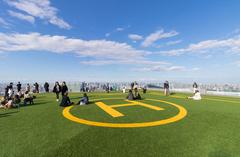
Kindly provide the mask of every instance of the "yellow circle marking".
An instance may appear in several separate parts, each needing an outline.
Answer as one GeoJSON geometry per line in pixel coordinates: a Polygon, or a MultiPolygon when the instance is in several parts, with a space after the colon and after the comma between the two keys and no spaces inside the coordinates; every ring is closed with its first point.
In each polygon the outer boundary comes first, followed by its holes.
{"type": "MultiPolygon", "coordinates": [[[[146,127],[162,125],[172,123],[180,120],[184,118],[187,114],[187,110],[183,107],[179,105],[174,103],[161,100],[151,99],[145,99],[148,100],[153,101],[160,102],[164,103],[169,104],[175,107],[179,110],[179,113],[176,115],[172,117],[166,119],[155,121],[149,122],[131,123],[117,123],[99,122],[88,120],[84,120],[86,119],[79,118],[71,114],[70,111],[73,107],[73,106],[66,107],[63,111],[63,116],[68,119],[74,122],[75,122],[92,126],[104,127],[119,128],[131,128],[142,127],[146,127]]],[[[107,98],[105,99],[98,99],[98,100],[117,99],[119,98],[107,98]]]]}

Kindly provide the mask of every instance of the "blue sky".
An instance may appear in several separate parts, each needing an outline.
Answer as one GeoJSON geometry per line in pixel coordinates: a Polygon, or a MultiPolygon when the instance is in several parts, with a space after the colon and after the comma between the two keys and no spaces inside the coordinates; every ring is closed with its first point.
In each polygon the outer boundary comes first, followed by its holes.
{"type": "Polygon", "coordinates": [[[194,81],[206,83],[238,83],[240,79],[240,18],[240,2],[236,0],[210,1],[204,0],[200,1],[194,0],[179,1],[175,0],[140,0],[82,0],[78,1],[56,0],[0,0],[0,66],[2,70],[0,77],[2,81],[17,80],[37,80],[41,81],[50,80],[85,81],[128,81],[137,80],[162,81],[166,80],[190,83],[194,81]]]}

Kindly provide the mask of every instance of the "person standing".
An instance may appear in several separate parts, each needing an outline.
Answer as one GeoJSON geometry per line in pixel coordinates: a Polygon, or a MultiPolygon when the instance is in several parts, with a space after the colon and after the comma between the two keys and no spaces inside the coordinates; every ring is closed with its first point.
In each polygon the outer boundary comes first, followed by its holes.
{"type": "Polygon", "coordinates": [[[7,85],[5,89],[4,99],[5,97],[6,101],[8,98],[8,94],[9,86],[7,85]]]}
{"type": "Polygon", "coordinates": [[[64,96],[66,92],[67,93],[68,92],[68,88],[65,81],[64,82],[63,80],[61,89],[62,95],[63,96],[64,96]]]}
{"type": "Polygon", "coordinates": [[[169,83],[170,82],[166,81],[164,83],[164,95],[167,96],[169,95],[169,83]]]}
{"type": "Polygon", "coordinates": [[[130,85],[131,90],[133,90],[134,86],[134,82],[133,81],[130,85]]]}
{"type": "Polygon", "coordinates": [[[26,87],[26,91],[30,92],[31,88],[29,82],[26,87]]]}
{"type": "Polygon", "coordinates": [[[20,92],[21,92],[21,84],[22,83],[18,82],[17,87],[17,91],[20,92]]]}
{"type": "Polygon", "coordinates": [[[44,87],[46,93],[50,92],[49,91],[49,83],[47,82],[45,82],[44,87]]]}
{"type": "Polygon", "coordinates": [[[59,83],[60,82],[55,82],[55,84],[53,90],[53,91],[56,95],[56,101],[59,101],[59,94],[61,91],[61,87],[59,83]]]}
{"type": "Polygon", "coordinates": [[[133,88],[134,92],[134,96],[137,97],[138,93],[138,84],[135,80],[133,88]]]}
{"type": "Polygon", "coordinates": [[[196,90],[198,90],[198,86],[196,82],[194,82],[193,85],[193,93],[196,93],[196,90]]]}
{"type": "Polygon", "coordinates": [[[39,84],[37,82],[34,84],[35,88],[35,93],[39,93],[39,84]]]}

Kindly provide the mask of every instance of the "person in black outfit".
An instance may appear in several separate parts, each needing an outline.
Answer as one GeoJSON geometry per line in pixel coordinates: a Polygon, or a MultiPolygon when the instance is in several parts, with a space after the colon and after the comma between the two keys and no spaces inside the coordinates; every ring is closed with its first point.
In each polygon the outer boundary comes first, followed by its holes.
{"type": "Polygon", "coordinates": [[[50,92],[49,91],[49,83],[47,82],[45,82],[44,87],[46,93],[50,92]]]}
{"type": "Polygon", "coordinates": [[[59,94],[61,91],[61,85],[60,87],[59,82],[56,82],[54,86],[53,91],[56,95],[56,101],[59,101],[59,94]]]}
{"type": "Polygon", "coordinates": [[[194,82],[193,87],[193,93],[197,92],[195,91],[198,90],[198,86],[196,82],[194,82]]]}
{"type": "Polygon", "coordinates": [[[9,86],[9,89],[13,89],[13,83],[11,82],[9,86]]]}
{"type": "Polygon", "coordinates": [[[7,99],[8,99],[8,93],[9,87],[8,85],[5,89],[5,91],[4,98],[7,99]]]}
{"type": "Polygon", "coordinates": [[[73,105],[73,102],[71,102],[69,97],[68,96],[68,92],[65,92],[62,98],[62,100],[60,104],[60,106],[65,107],[72,105],[73,105]]]}
{"type": "Polygon", "coordinates": [[[21,90],[21,84],[22,83],[18,82],[17,87],[17,91],[20,92],[21,90]]]}
{"type": "Polygon", "coordinates": [[[39,93],[39,84],[37,82],[34,84],[35,88],[35,93],[39,93]]]}
{"type": "Polygon", "coordinates": [[[134,87],[134,82],[132,82],[130,86],[131,88],[132,91],[134,87]]]}
{"type": "Polygon", "coordinates": [[[170,82],[166,81],[164,83],[164,95],[167,96],[169,95],[169,83],[170,82]]]}
{"type": "Polygon", "coordinates": [[[67,91],[68,93],[68,88],[65,81],[63,81],[61,89],[62,95],[63,97],[67,91]]]}

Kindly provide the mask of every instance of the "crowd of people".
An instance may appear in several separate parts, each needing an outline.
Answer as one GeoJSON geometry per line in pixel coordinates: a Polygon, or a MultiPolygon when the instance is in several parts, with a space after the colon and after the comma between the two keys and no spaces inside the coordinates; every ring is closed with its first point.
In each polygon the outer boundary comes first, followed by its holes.
{"type": "MultiPolygon", "coordinates": [[[[13,83],[11,83],[5,88],[5,92],[4,97],[1,98],[0,103],[0,108],[2,108],[6,109],[20,107],[21,99],[22,97],[23,99],[23,105],[32,104],[34,103],[33,100],[37,96],[33,96],[30,91],[30,86],[28,83],[24,92],[22,89],[22,86],[20,82],[18,82],[16,86],[17,91],[15,92],[13,87],[13,83]]],[[[35,83],[36,92],[37,92],[37,90],[36,90],[38,87],[35,83]]],[[[39,91],[38,89],[38,93],[39,91]]]]}
{"type": "MultiPolygon", "coordinates": [[[[33,85],[33,89],[31,91],[31,87],[30,84],[26,84],[25,91],[23,88],[22,90],[22,85],[19,81],[16,85],[16,91],[14,91],[13,84],[14,83],[10,83],[5,89],[5,92],[4,97],[1,98],[0,103],[0,108],[4,108],[7,109],[11,108],[20,107],[21,99],[22,97],[23,101],[23,105],[25,106],[28,104],[34,104],[34,100],[36,97],[35,93],[39,93],[40,92],[39,87],[39,85],[36,81],[33,85]]],[[[69,90],[65,81],[64,81],[60,84],[59,82],[55,82],[52,92],[55,93],[56,97],[56,101],[59,102],[61,95],[61,99],[60,106],[61,106],[65,107],[74,104],[70,99],[68,95],[69,91],[69,90]]],[[[140,87],[138,83],[135,81],[130,84],[130,88],[128,90],[128,94],[126,98],[126,99],[131,100],[141,100],[140,89],[144,95],[147,91],[147,87],[146,86],[142,86],[140,87]]],[[[77,104],[78,105],[85,105],[89,104],[89,99],[86,93],[87,92],[91,92],[89,87],[84,81],[81,85],[80,90],[83,94],[82,98],[80,100],[77,104]]],[[[186,98],[196,100],[201,100],[201,95],[199,91],[198,86],[196,82],[194,82],[193,85],[193,96],[189,97],[186,98]]],[[[163,89],[164,93],[165,96],[169,96],[170,92],[169,88],[170,86],[168,81],[165,81],[163,85],[163,89]]],[[[103,90],[108,93],[112,91],[111,87],[108,83],[103,85],[103,90]]],[[[50,92],[50,86],[48,82],[45,82],[43,86],[45,90],[46,94],[50,92]]],[[[126,87],[122,87],[122,91],[123,93],[127,93],[127,89],[126,87]]]]}

